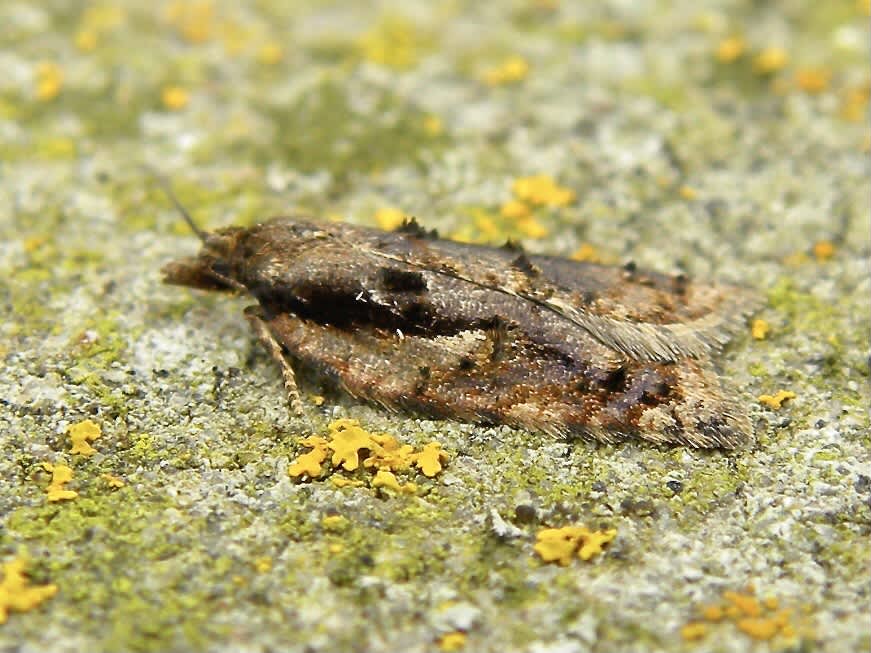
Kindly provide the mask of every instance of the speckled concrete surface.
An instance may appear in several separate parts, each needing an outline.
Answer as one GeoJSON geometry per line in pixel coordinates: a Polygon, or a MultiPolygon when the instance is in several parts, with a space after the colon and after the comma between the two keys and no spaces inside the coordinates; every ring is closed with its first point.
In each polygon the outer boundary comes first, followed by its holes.
{"type": "Polygon", "coordinates": [[[0,2],[0,447],[0,559],[26,561],[32,587],[55,585],[56,595],[0,624],[0,649],[26,651],[335,651],[810,651],[869,650],[871,467],[869,424],[869,255],[867,2],[572,3],[542,0],[491,3],[173,2],[38,3],[0,2]],[[246,328],[243,299],[211,296],[160,285],[161,264],[196,250],[197,243],[141,168],[144,163],[168,174],[200,223],[211,228],[298,210],[368,225],[388,220],[394,208],[450,235],[486,243],[519,238],[530,251],[590,256],[743,284],[768,298],[758,316],[771,327],[764,339],[740,336],[721,361],[724,374],[751,406],[758,441],[734,453],[561,441],[516,430],[412,419],[361,405],[306,380],[307,412],[289,417],[276,371],[246,328]],[[436,439],[451,458],[435,478],[409,473],[417,494],[290,479],[287,465],[338,416],[416,446],[436,439]],[[532,550],[538,530],[576,524],[618,530],[605,554],[564,567],[543,563],[532,550]],[[516,178],[546,174],[576,194],[575,202],[522,217],[501,214],[516,178]],[[72,453],[68,428],[89,418],[102,429],[91,456],[72,453]],[[48,502],[51,474],[44,463],[70,466],[74,499],[48,502]],[[796,394],[777,410],[757,400],[782,390],[796,394]],[[725,601],[735,613],[717,621],[704,607],[725,601]],[[754,620],[749,585],[770,602],[754,620]]]}

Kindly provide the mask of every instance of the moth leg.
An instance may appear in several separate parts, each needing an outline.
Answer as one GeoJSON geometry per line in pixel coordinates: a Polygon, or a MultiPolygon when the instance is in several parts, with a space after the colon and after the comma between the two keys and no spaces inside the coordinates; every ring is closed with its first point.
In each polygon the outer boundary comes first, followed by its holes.
{"type": "Polygon", "coordinates": [[[248,306],[244,312],[255,334],[272,358],[278,363],[281,370],[285,389],[287,393],[290,406],[294,413],[300,416],[303,412],[303,408],[295,378],[294,370],[285,355],[281,345],[274,336],[261,316],[259,306],[248,306]]]}

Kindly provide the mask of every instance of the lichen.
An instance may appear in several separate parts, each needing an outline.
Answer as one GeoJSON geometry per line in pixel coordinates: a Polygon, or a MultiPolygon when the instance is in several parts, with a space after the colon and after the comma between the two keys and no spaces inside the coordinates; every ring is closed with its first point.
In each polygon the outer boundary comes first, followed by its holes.
{"type": "Polygon", "coordinates": [[[372,62],[393,68],[401,69],[410,68],[416,64],[429,44],[430,39],[414,23],[403,17],[396,15],[386,17],[370,30],[360,37],[358,43],[361,56],[365,59],[372,62]]]}
{"type": "Polygon", "coordinates": [[[385,230],[393,230],[400,226],[406,218],[406,214],[402,211],[393,207],[382,207],[375,212],[374,220],[378,227],[385,230]]]}
{"type": "Polygon", "coordinates": [[[836,246],[830,241],[824,239],[813,244],[812,251],[814,256],[818,262],[825,262],[831,259],[836,254],[836,246]]]}
{"type": "Polygon", "coordinates": [[[514,55],[508,57],[498,64],[486,70],[483,74],[482,79],[487,85],[496,86],[515,84],[521,82],[528,76],[530,68],[529,63],[522,57],[514,55]]]}
{"type": "Polygon", "coordinates": [[[759,402],[775,410],[779,410],[785,401],[793,399],[797,396],[795,392],[787,390],[780,390],[773,395],[763,394],[758,397],[759,402]]]}
{"type": "Polygon", "coordinates": [[[68,432],[72,445],[70,453],[89,457],[98,452],[89,443],[94,441],[100,437],[102,433],[101,428],[98,424],[89,419],[85,419],[70,426],[68,432]]]}
{"type": "Polygon", "coordinates": [[[442,635],[438,642],[439,648],[446,653],[451,653],[462,650],[466,646],[467,635],[461,631],[453,631],[442,635]]]}
{"type": "MultiPolygon", "coordinates": [[[[423,475],[432,478],[443,469],[442,465],[448,458],[438,442],[427,443],[417,453],[411,445],[401,443],[389,434],[374,434],[362,428],[355,419],[338,419],[329,424],[329,439],[318,436],[311,436],[299,442],[302,446],[312,448],[309,452],[300,455],[288,468],[288,474],[294,478],[320,478],[324,471],[322,466],[332,450],[329,462],[333,471],[354,472],[361,466],[361,452],[367,453],[362,462],[362,468],[375,472],[369,481],[372,488],[387,488],[412,494],[418,487],[412,482],[400,484],[394,472],[405,472],[415,465],[423,475]]],[[[350,479],[332,481],[337,488],[358,484],[350,479]]]]}
{"type": "Polygon", "coordinates": [[[759,318],[753,320],[751,327],[751,334],[754,339],[758,340],[762,340],[766,339],[771,329],[770,325],[766,320],[759,318]]]}
{"type": "Polygon", "coordinates": [[[0,624],[6,623],[9,612],[26,612],[34,609],[57,593],[58,587],[53,584],[31,586],[26,573],[27,561],[23,558],[15,558],[2,564],[3,577],[0,581],[0,624]]]}
{"type": "Polygon", "coordinates": [[[528,177],[517,178],[512,185],[512,189],[517,200],[538,206],[563,207],[575,202],[575,193],[571,189],[560,186],[550,177],[546,175],[536,175],[528,177]]]}
{"type": "Polygon", "coordinates": [[[340,515],[334,514],[332,515],[328,515],[323,518],[321,522],[325,530],[336,532],[341,532],[347,529],[349,524],[348,519],[340,515]]]}
{"type": "Polygon", "coordinates": [[[449,633],[468,634],[466,649],[481,648],[472,629],[430,622],[438,593],[453,592],[481,608],[486,646],[511,651],[574,646],[616,650],[709,650],[729,640],[734,648],[870,650],[871,638],[859,603],[866,568],[867,480],[855,463],[868,448],[867,277],[867,196],[861,190],[868,150],[867,2],[806,3],[785,17],[755,2],[713,5],[688,14],[662,4],[650,12],[603,12],[593,4],[571,12],[552,0],[519,3],[501,14],[476,3],[414,6],[399,30],[379,29],[391,19],[372,5],[263,2],[242,8],[212,0],[169,0],[158,12],[143,11],[139,3],[2,3],[0,45],[14,72],[0,91],[5,220],[0,219],[7,312],[0,354],[6,366],[0,546],[34,551],[33,584],[57,583],[59,594],[35,612],[12,615],[0,634],[0,648],[60,648],[71,640],[91,650],[208,650],[230,640],[256,649],[305,640],[313,650],[433,648],[449,633]],[[727,453],[569,442],[513,430],[398,419],[349,401],[288,418],[282,410],[279,379],[245,331],[240,300],[161,289],[158,270],[165,259],[193,251],[195,238],[136,164],[143,156],[164,170],[203,228],[253,224],[273,215],[295,213],[374,224],[375,208],[392,205],[445,232],[499,245],[507,238],[551,238],[528,248],[617,263],[629,255],[662,271],[686,266],[702,276],[765,288],[777,273],[765,318],[774,326],[764,347],[732,347],[728,372],[748,400],[787,387],[802,398],[775,415],[762,405],[756,447],[727,453]],[[726,617],[726,600],[690,618],[706,628],[711,640],[682,645],[677,627],[690,568],[695,590],[714,592],[723,577],[722,543],[754,551],[760,580],[775,573],[787,590],[798,578],[828,627],[821,637],[787,646],[777,640],[750,642],[781,608],[763,598],[761,616],[726,617]],[[417,466],[393,470],[407,455],[360,450],[357,470],[333,469],[327,447],[315,482],[290,483],[283,470],[305,449],[291,433],[314,433],[351,406],[418,451],[433,437],[460,455],[431,483],[417,466]],[[491,509],[522,531],[611,515],[628,541],[620,554],[580,573],[544,565],[483,525],[491,509]],[[564,208],[518,200],[506,179],[544,169],[578,197],[564,208]],[[113,436],[91,443],[100,455],[71,455],[65,425],[87,415],[113,436]],[[41,460],[71,466],[76,500],[47,502],[41,460]],[[515,51],[529,63],[525,79],[485,87],[480,75],[515,51]],[[755,55],[772,46],[788,49],[787,65],[769,74],[753,71],[755,55]],[[370,490],[379,470],[420,487],[411,501],[385,485],[370,490]],[[782,548],[812,552],[827,574],[806,573],[802,554],[781,571],[782,548]],[[770,519],[734,504],[766,505],[787,493],[793,506],[770,519]],[[248,367],[219,398],[211,368],[248,367]],[[641,596],[613,585],[639,571],[658,591],[641,596]],[[176,109],[161,102],[163,88],[182,87],[190,102],[176,109]],[[341,513],[347,529],[333,532],[322,520],[341,513]],[[668,67],[674,60],[698,63],[690,76],[668,67]],[[587,92],[565,85],[582,66],[587,92]],[[99,333],[97,342],[81,342],[83,330],[99,333]],[[663,619],[638,618],[652,606],[663,619]],[[674,474],[683,490],[665,487],[674,474]]]}
{"type": "Polygon", "coordinates": [[[539,531],[536,536],[537,541],[534,547],[535,552],[546,562],[555,562],[566,567],[576,555],[582,560],[587,561],[603,551],[603,546],[613,540],[616,536],[616,529],[610,529],[603,531],[592,531],[582,526],[568,526],[560,528],[550,528],[539,531]]]}
{"type": "Polygon", "coordinates": [[[754,72],[763,76],[770,75],[779,71],[786,67],[789,61],[789,55],[784,48],[777,46],[768,46],[757,53],[753,59],[752,65],[754,72]]]}
{"type": "Polygon", "coordinates": [[[111,489],[119,489],[125,486],[126,482],[121,478],[115,475],[108,473],[104,473],[100,476],[105,482],[107,486],[111,489]]]}
{"type": "Polygon", "coordinates": [[[414,494],[417,490],[417,485],[411,482],[400,484],[394,473],[384,470],[379,470],[372,479],[370,485],[374,488],[385,488],[390,489],[396,492],[402,492],[410,494],[414,494]]]}
{"type": "Polygon", "coordinates": [[[720,624],[719,629],[729,624],[753,639],[765,641],[780,638],[786,646],[794,642],[800,634],[808,636],[813,632],[808,622],[797,622],[792,609],[780,607],[780,603],[776,597],[768,596],[761,600],[756,597],[752,587],[742,592],[728,590],[722,593],[722,602],[709,604],[697,608],[698,618],[681,627],[680,634],[685,640],[692,641],[703,639],[712,632],[713,624],[720,624]]]}
{"type": "Polygon", "coordinates": [[[442,469],[442,463],[448,459],[447,454],[441,450],[441,445],[437,442],[430,442],[425,445],[419,453],[410,456],[414,463],[426,477],[435,477],[442,469]]]}
{"type": "Polygon", "coordinates": [[[306,447],[311,447],[311,451],[301,455],[290,465],[288,472],[291,477],[297,477],[306,476],[310,478],[318,478],[322,472],[322,465],[328,455],[328,449],[327,440],[321,437],[316,436],[312,436],[301,441],[300,444],[306,447]]]}
{"type": "Polygon", "coordinates": [[[47,501],[52,502],[66,501],[74,499],[78,496],[78,492],[66,489],[65,485],[71,481],[73,476],[73,470],[68,466],[64,464],[54,464],[46,462],[42,466],[47,471],[52,473],[51,482],[46,488],[47,501]]]}

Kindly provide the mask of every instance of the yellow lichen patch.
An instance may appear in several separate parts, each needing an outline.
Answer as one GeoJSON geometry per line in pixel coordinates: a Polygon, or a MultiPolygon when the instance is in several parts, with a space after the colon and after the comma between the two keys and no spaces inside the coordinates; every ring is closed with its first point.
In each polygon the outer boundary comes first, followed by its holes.
{"type": "Polygon", "coordinates": [[[114,475],[107,473],[105,473],[100,476],[106,483],[109,487],[113,489],[117,489],[125,486],[126,484],[124,480],[114,475]]]}
{"type": "Polygon", "coordinates": [[[370,449],[374,442],[370,433],[360,427],[355,420],[341,419],[330,424],[331,437],[328,446],[333,452],[331,462],[334,467],[341,466],[347,471],[353,471],[357,469],[360,463],[359,452],[365,449],[370,449]]]}
{"type": "Polygon", "coordinates": [[[406,214],[397,208],[390,207],[386,207],[377,210],[374,217],[376,223],[381,229],[388,230],[392,230],[398,228],[406,219],[406,214]]]}
{"type": "Polygon", "coordinates": [[[589,560],[594,556],[603,552],[603,546],[613,540],[616,535],[616,529],[609,529],[605,531],[594,531],[589,533],[586,537],[582,539],[582,543],[578,551],[578,557],[585,561],[589,560]]]}
{"type": "Polygon", "coordinates": [[[442,470],[442,462],[447,460],[448,456],[441,449],[440,443],[436,442],[430,442],[424,446],[420,452],[414,455],[413,460],[414,464],[426,476],[432,478],[442,470]]]}
{"type": "Polygon", "coordinates": [[[189,94],[184,88],[174,85],[163,88],[161,95],[161,101],[166,109],[174,111],[183,109],[189,104],[189,94]]]}
{"type": "Polygon", "coordinates": [[[696,199],[697,195],[696,190],[691,187],[686,185],[682,185],[678,190],[678,192],[681,198],[687,200],[692,200],[696,199]]]}
{"type": "Polygon", "coordinates": [[[253,566],[256,572],[261,573],[265,573],[269,572],[272,568],[272,559],[268,556],[261,556],[253,560],[253,566]]]}
{"type": "Polygon", "coordinates": [[[259,63],[270,66],[278,64],[282,59],[284,55],[283,48],[277,42],[271,41],[260,46],[257,52],[257,59],[259,63]]]}
{"type": "Polygon", "coordinates": [[[491,86],[503,85],[515,83],[522,81],[528,76],[529,70],[529,64],[524,58],[515,55],[507,58],[495,67],[491,68],[484,72],[483,77],[484,82],[491,86]]]}
{"type": "Polygon", "coordinates": [[[567,566],[576,554],[585,561],[602,552],[602,546],[613,540],[616,535],[616,529],[610,529],[606,531],[592,531],[582,526],[566,526],[568,527],[544,529],[537,533],[537,541],[534,547],[535,552],[546,562],[556,562],[563,566],[567,566]]]}
{"type": "Polygon", "coordinates": [[[68,432],[72,445],[70,453],[86,456],[90,456],[98,452],[88,443],[94,441],[102,435],[101,427],[90,419],[86,419],[69,427],[68,432]]]}
{"type": "Polygon", "coordinates": [[[723,593],[723,599],[738,609],[742,615],[750,617],[757,617],[761,615],[762,611],[762,607],[754,595],[744,594],[732,591],[727,591],[723,593]]]}
{"type": "Polygon", "coordinates": [[[418,488],[416,484],[410,481],[403,484],[399,483],[395,475],[391,472],[383,470],[379,470],[373,478],[370,485],[374,488],[383,487],[408,494],[415,494],[418,488]]]}
{"type": "Polygon", "coordinates": [[[680,633],[683,639],[689,641],[694,641],[702,638],[708,633],[708,627],[706,624],[698,622],[690,622],[681,628],[680,633]]]}
{"type": "Polygon", "coordinates": [[[710,605],[701,607],[700,613],[704,619],[710,622],[720,622],[725,616],[724,609],[718,605],[710,605]]]}
{"type": "Polygon", "coordinates": [[[729,623],[752,638],[760,640],[770,640],[776,637],[791,640],[796,636],[796,628],[791,622],[792,610],[778,610],[779,602],[776,598],[770,597],[761,601],[754,596],[752,586],[744,592],[727,591],[722,594],[723,601],[719,604],[703,606],[699,611],[700,618],[685,625],[680,631],[685,640],[700,639],[706,635],[713,623],[729,623]]]}
{"type": "Polygon", "coordinates": [[[44,235],[33,235],[25,238],[22,242],[24,250],[28,253],[32,253],[41,248],[44,244],[48,242],[48,238],[44,235]]]}
{"type": "Polygon", "coordinates": [[[24,612],[32,610],[56,594],[58,590],[57,586],[53,584],[38,586],[30,586],[25,570],[28,563],[22,557],[5,562],[2,566],[3,577],[0,581],[0,624],[6,623],[9,612],[24,612]]]}
{"type": "Polygon", "coordinates": [[[414,460],[413,456],[414,448],[410,445],[400,443],[391,435],[375,435],[371,436],[373,446],[370,447],[370,456],[364,460],[364,467],[382,470],[404,471],[409,468],[414,460]]]}
{"type": "Polygon", "coordinates": [[[768,322],[762,319],[754,319],[751,325],[751,334],[754,339],[763,340],[768,336],[771,328],[768,322]]]}
{"type": "Polygon", "coordinates": [[[866,82],[857,86],[848,88],[842,95],[841,99],[840,116],[845,120],[852,122],[860,122],[865,120],[869,101],[869,96],[871,96],[871,82],[866,82]]]}
{"type": "Polygon", "coordinates": [[[764,75],[769,75],[777,72],[783,69],[788,63],[788,54],[784,48],[773,46],[764,49],[756,55],[753,61],[753,69],[757,74],[764,75]]]}
{"type": "Polygon", "coordinates": [[[523,202],[516,200],[509,200],[500,207],[500,215],[505,218],[514,220],[523,219],[529,216],[531,211],[528,205],[523,202]]]}
{"type": "Polygon", "coordinates": [[[578,248],[570,257],[573,260],[582,262],[597,263],[601,263],[602,259],[597,249],[593,246],[587,243],[583,243],[578,248]]]}
{"type": "Polygon", "coordinates": [[[400,492],[401,488],[394,474],[391,472],[383,470],[379,470],[375,475],[371,482],[371,486],[375,488],[382,487],[392,489],[400,492]]]}
{"type": "Polygon", "coordinates": [[[833,257],[836,251],[835,246],[831,241],[823,240],[815,243],[812,249],[813,254],[817,261],[822,262],[827,261],[833,257]]]}
{"type": "Polygon", "coordinates": [[[542,238],[548,235],[548,230],[537,220],[532,216],[519,220],[516,225],[518,231],[526,237],[535,239],[542,238]]]}
{"type": "MultiPolygon", "coordinates": [[[[218,24],[218,32],[222,44],[226,53],[231,56],[237,55],[248,49],[254,36],[249,26],[239,22],[226,21],[218,24]]],[[[260,59],[260,49],[256,53],[258,60],[260,59]]],[[[267,59],[271,54],[267,53],[267,59]]],[[[261,63],[269,63],[262,60],[261,63]]]]}
{"type": "Polygon", "coordinates": [[[88,29],[82,29],[74,36],[74,43],[76,48],[84,52],[89,52],[95,50],[98,44],[98,36],[95,31],[88,29]]]}
{"type": "Polygon", "coordinates": [[[413,23],[398,17],[389,17],[359,39],[358,45],[363,58],[371,62],[390,67],[400,69],[408,68],[416,64],[421,55],[420,44],[427,40],[416,30],[413,23]]]}
{"type": "Polygon", "coordinates": [[[493,216],[485,210],[481,209],[476,209],[472,211],[474,222],[474,227],[486,238],[495,238],[502,234],[501,228],[497,223],[493,216]]]}
{"type": "Polygon", "coordinates": [[[535,175],[516,179],[512,187],[514,193],[517,199],[535,205],[541,205],[555,207],[561,207],[571,204],[575,199],[575,195],[572,190],[558,185],[552,178],[546,175],[535,175]]]}
{"type": "Polygon", "coordinates": [[[71,468],[67,465],[61,464],[54,465],[45,461],[42,465],[45,470],[52,473],[52,478],[50,484],[46,487],[47,499],[50,502],[55,502],[67,500],[71,500],[79,495],[76,491],[65,489],[64,485],[72,480],[73,473],[71,468]]]}
{"type": "Polygon", "coordinates": [[[746,47],[744,40],[739,37],[733,36],[722,40],[718,45],[716,53],[716,58],[723,63],[731,63],[737,60],[744,54],[746,47]]]}
{"type": "Polygon", "coordinates": [[[741,610],[737,606],[733,605],[728,605],[723,608],[724,616],[729,619],[734,621],[741,616],[741,610]]]}
{"type": "Polygon", "coordinates": [[[764,640],[772,639],[780,629],[780,626],[770,619],[756,618],[745,618],[737,620],[736,626],[743,632],[749,635],[755,639],[764,640]]]}
{"type": "MultiPolygon", "coordinates": [[[[311,447],[312,451],[302,455],[290,466],[289,474],[296,477],[306,474],[310,477],[320,476],[323,470],[321,466],[328,457],[328,451],[333,451],[329,463],[334,470],[355,471],[360,468],[361,451],[369,452],[363,460],[362,468],[376,471],[370,483],[371,487],[388,487],[402,492],[413,493],[417,491],[417,486],[410,482],[402,484],[395,477],[395,472],[404,472],[416,465],[427,477],[434,477],[442,468],[442,462],[447,460],[447,454],[441,451],[439,442],[432,442],[426,445],[418,452],[410,445],[401,443],[391,435],[370,433],[361,427],[355,419],[338,419],[329,425],[330,439],[314,436],[301,441],[304,446],[311,447]]],[[[330,480],[336,487],[359,486],[364,482],[334,475],[330,480]]]]}
{"type": "Polygon", "coordinates": [[[443,131],[443,125],[441,120],[438,116],[432,115],[428,115],[423,120],[422,126],[426,133],[431,136],[439,136],[443,131]]]}
{"type": "Polygon", "coordinates": [[[576,551],[581,536],[586,533],[588,529],[577,527],[566,527],[557,529],[544,529],[537,534],[537,541],[534,547],[535,552],[546,562],[557,562],[561,565],[566,566],[570,563],[576,551]]]}
{"type": "Polygon", "coordinates": [[[203,43],[211,37],[214,27],[214,9],[211,1],[205,0],[192,2],[188,1],[178,0],[167,5],[164,16],[177,30],[183,38],[192,43],[203,43]]]}
{"type": "Polygon", "coordinates": [[[126,12],[122,7],[112,4],[93,4],[85,9],[83,14],[81,23],[85,28],[100,32],[108,32],[124,24],[126,20],[126,12]]]}
{"type": "Polygon", "coordinates": [[[74,39],[75,47],[84,52],[93,51],[98,46],[100,37],[123,24],[126,18],[124,10],[120,7],[113,5],[100,5],[88,6],[84,12],[77,32],[74,39]]]}
{"type": "Polygon", "coordinates": [[[804,68],[797,71],[795,75],[795,84],[801,90],[807,93],[814,94],[823,92],[828,88],[831,77],[831,73],[827,70],[819,68],[804,68]]]}
{"type": "Polygon", "coordinates": [[[339,532],[346,530],[349,525],[348,521],[345,517],[335,514],[324,516],[321,522],[323,528],[328,531],[339,532]]]}
{"type": "Polygon", "coordinates": [[[59,65],[53,62],[45,62],[38,64],[36,71],[36,84],[35,95],[37,100],[42,101],[48,101],[52,100],[58,96],[61,90],[63,83],[63,72],[59,65]]]}
{"type": "Polygon", "coordinates": [[[758,397],[759,402],[773,409],[777,410],[781,408],[784,401],[796,398],[796,395],[793,391],[781,390],[774,395],[763,394],[758,397]]]}
{"type": "Polygon", "coordinates": [[[323,405],[325,401],[325,397],[321,395],[314,395],[310,397],[312,404],[316,406],[321,406],[323,405]]]}
{"type": "Polygon", "coordinates": [[[467,637],[465,633],[461,631],[453,631],[442,636],[439,640],[438,645],[441,650],[447,653],[458,651],[465,647],[467,637]]]}
{"type": "Polygon", "coordinates": [[[779,606],[779,601],[776,597],[771,596],[764,598],[763,603],[766,608],[770,610],[776,610],[779,606]]]}
{"type": "Polygon", "coordinates": [[[288,473],[291,477],[299,477],[305,475],[311,478],[316,478],[320,476],[322,472],[322,464],[327,457],[328,453],[326,439],[318,436],[312,436],[303,440],[301,444],[307,447],[311,447],[312,451],[306,453],[301,455],[289,466],[288,473]]]}

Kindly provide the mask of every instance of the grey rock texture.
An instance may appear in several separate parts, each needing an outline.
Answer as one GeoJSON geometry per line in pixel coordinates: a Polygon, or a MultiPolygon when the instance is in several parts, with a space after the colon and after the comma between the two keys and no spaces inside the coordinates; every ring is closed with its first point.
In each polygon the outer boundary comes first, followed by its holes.
{"type": "MultiPolygon", "coordinates": [[[[0,560],[27,558],[32,585],[56,584],[57,596],[0,624],[0,649],[28,651],[431,651],[460,646],[469,651],[835,651],[868,650],[871,500],[869,235],[867,2],[578,3],[525,0],[492,3],[207,1],[72,3],[0,2],[0,461],[0,560]],[[167,174],[199,223],[209,229],[295,211],[362,224],[390,223],[395,209],[455,237],[496,244],[510,236],[535,252],[588,256],[753,287],[768,301],[757,316],[771,327],[765,338],[739,337],[719,362],[751,408],[758,438],[751,447],[729,452],[559,441],[537,434],[387,414],[303,378],[303,398],[325,395],[299,418],[287,414],[279,374],[246,328],[243,298],[200,294],[160,284],[160,265],[196,250],[197,243],[142,166],[167,174]],[[342,416],[416,447],[436,439],[451,458],[433,479],[409,472],[401,479],[419,485],[415,495],[370,488],[365,473],[333,473],[362,483],[338,488],[331,478],[299,483],[287,475],[288,464],[306,450],[300,442],[342,416]],[[605,554],[564,567],[541,562],[532,549],[539,529],[581,524],[618,530],[605,554]],[[698,610],[748,586],[793,611],[771,638],[747,635],[749,612],[714,623],[698,610]],[[507,207],[515,180],[545,174],[575,194],[564,206],[507,207]],[[71,467],[73,500],[48,502],[45,462],[71,467]],[[72,454],[68,428],[89,418],[102,428],[92,456],[72,454]],[[776,409],[757,399],[783,390],[796,394],[776,409]],[[697,640],[683,626],[701,621],[707,631],[697,640]]],[[[758,628],[780,611],[764,608],[758,628]]]]}

